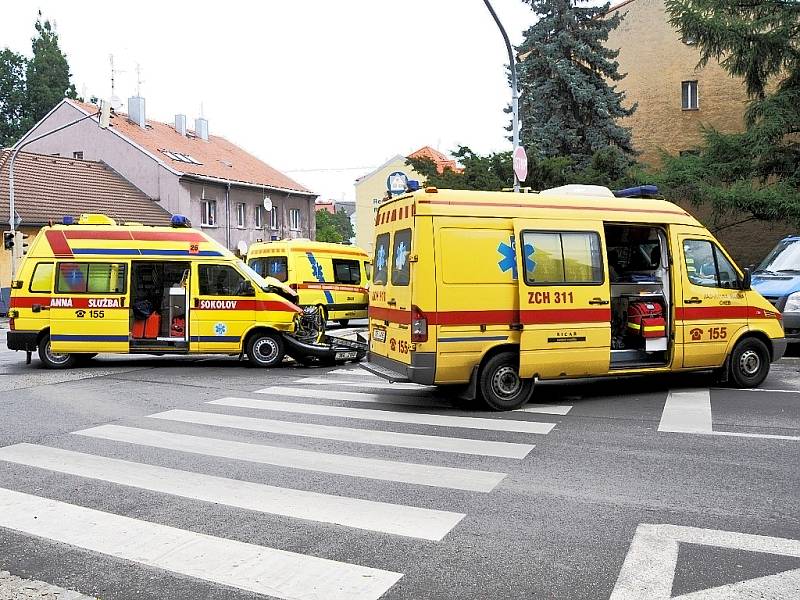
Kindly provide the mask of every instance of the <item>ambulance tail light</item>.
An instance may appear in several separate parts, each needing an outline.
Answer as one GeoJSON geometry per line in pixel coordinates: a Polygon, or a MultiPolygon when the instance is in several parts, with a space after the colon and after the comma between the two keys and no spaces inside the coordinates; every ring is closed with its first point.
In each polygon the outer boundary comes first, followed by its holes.
{"type": "Polygon", "coordinates": [[[416,305],[412,305],[411,310],[411,342],[426,342],[428,339],[428,320],[426,315],[416,305]]]}
{"type": "Polygon", "coordinates": [[[292,290],[297,290],[298,288],[298,284],[294,283],[289,284],[289,286],[292,290]]]}

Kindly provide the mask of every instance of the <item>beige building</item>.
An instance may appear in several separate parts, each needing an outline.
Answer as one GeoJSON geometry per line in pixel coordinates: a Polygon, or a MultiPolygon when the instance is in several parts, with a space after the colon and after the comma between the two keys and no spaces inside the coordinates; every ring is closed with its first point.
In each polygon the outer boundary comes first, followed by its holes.
{"type": "Polygon", "coordinates": [[[362,248],[371,254],[373,249],[374,228],[378,205],[387,198],[387,193],[394,195],[405,193],[407,180],[417,180],[424,184],[422,176],[413,169],[407,162],[409,158],[426,158],[432,161],[440,173],[446,168],[458,170],[456,162],[440,152],[428,146],[424,146],[407,157],[398,155],[390,159],[373,171],[357,179],[355,183],[356,213],[355,223],[356,237],[356,245],[362,248]]]}
{"type": "Polygon", "coordinates": [[[743,118],[747,101],[745,86],[741,79],[732,77],[713,59],[704,68],[696,68],[701,54],[691,40],[683,40],[679,32],[670,25],[663,0],[626,0],[611,8],[609,12],[620,11],[624,17],[618,28],[610,32],[607,47],[619,50],[619,72],[628,74],[616,87],[626,93],[627,106],[638,101],[638,108],[632,116],[621,121],[622,126],[631,127],[634,146],[641,152],[640,161],[653,165],[659,163],[659,148],[673,154],[694,150],[702,141],[701,125],[712,126],[723,132],[734,132],[744,129],[743,118]]]}

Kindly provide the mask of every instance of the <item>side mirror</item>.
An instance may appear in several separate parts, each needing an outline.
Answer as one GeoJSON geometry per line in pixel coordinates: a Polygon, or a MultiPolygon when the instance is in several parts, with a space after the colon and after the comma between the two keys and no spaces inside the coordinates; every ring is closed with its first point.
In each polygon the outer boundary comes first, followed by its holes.
{"type": "Polygon", "coordinates": [[[742,282],[742,290],[747,291],[751,289],[752,279],[752,273],[749,267],[744,269],[744,274],[742,282]]]}
{"type": "Polygon", "coordinates": [[[255,290],[251,281],[246,281],[245,284],[244,296],[255,296],[256,294],[255,290]]]}

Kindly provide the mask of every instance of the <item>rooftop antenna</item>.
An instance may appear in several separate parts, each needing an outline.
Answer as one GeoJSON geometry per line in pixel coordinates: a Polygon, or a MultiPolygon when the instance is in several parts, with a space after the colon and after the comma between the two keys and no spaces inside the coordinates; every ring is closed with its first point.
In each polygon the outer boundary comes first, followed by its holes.
{"type": "Polygon", "coordinates": [[[137,83],[136,92],[136,96],[139,97],[141,96],[140,92],[141,84],[144,82],[141,77],[141,67],[139,63],[137,61],[136,66],[137,83]]]}
{"type": "Polygon", "coordinates": [[[115,69],[114,62],[114,57],[112,53],[109,56],[111,72],[111,93],[110,102],[113,107],[121,106],[121,99],[116,95],[115,88],[115,77],[117,73],[122,72],[115,69]]]}
{"type": "Polygon", "coordinates": [[[200,116],[201,118],[205,118],[204,111],[204,105],[202,100],[200,103],[200,116]]]}

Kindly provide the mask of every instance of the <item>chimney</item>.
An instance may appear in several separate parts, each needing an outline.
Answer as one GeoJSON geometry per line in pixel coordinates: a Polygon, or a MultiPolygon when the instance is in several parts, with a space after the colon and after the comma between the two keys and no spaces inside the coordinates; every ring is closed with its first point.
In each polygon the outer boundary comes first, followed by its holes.
{"type": "Polygon", "coordinates": [[[208,127],[208,120],[203,117],[199,117],[195,119],[195,133],[197,136],[207,142],[209,138],[208,127]]]}
{"type": "Polygon", "coordinates": [[[128,98],[128,118],[144,130],[146,126],[145,113],[145,98],[138,96],[128,98]]]}
{"type": "Polygon", "coordinates": [[[186,135],[186,115],[182,114],[175,114],[175,128],[177,132],[181,135],[185,137],[186,135]]]}

